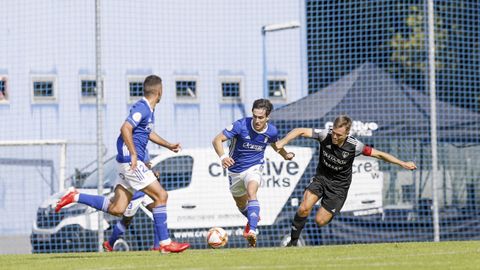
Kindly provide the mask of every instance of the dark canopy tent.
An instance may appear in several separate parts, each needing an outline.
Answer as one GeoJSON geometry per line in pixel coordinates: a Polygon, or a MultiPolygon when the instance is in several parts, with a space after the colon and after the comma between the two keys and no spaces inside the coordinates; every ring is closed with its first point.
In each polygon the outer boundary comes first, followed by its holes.
{"type": "MultiPolygon", "coordinates": [[[[431,170],[430,117],[430,98],[428,93],[413,89],[396,81],[392,76],[372,63],[366,63],[340,79],[315,93],[273,111],[270,118],[278,128],[282,136],[294,127],[308,127],[325,128],[325,123],[333,121],[339,114],[346,114],[359,123],[376,123],[375,127],[370,136],[353,135],[364,142],[396,155],[403,159],[415,159],[420,168],[420,176],[413,185],[414,198],[412,202],[417,209],[422,202],[422,192],[426,182],[422,183],[422,173],[431,170]]],[[[350,217],[339,218],[329,229],[323,229],[323,243],[335,242],[340,237],[346,243],[380,241],[407,241],[431,239],[433,230],[431,220],[431,215],[427,214],[424,219],[411,222],[399,219],[381,220],[350,217]],[[371,226],[375,227],[376,239],[370,234],[371,226]],[[420,226],[426,232],[421,234],[414,233],[420,226]],[[344,232],[350,230],[351,234],[344,232]]],[[[480,145],[480,114],[467,109],[460,108],[446,102],[437,100],[437,138],[439,145],[439,161],[444,168],[457,169],[460,158],[449,156],[453,147],[456,155],[460,157],[466,148],[480,145]]],[[[452,232],[465,230],[465,224],[451,222],[457,219],[466,219],[462,214],[441,218],[442,239],[448,239],[452,232]]],[[[395,173],[391,173],[389,183],[385,188],[387,192],[396,187],[395,173]]],[[[478,235],[480,227],[470,227],[464,236],[469,238],[473,234],[478,235]]],[[[294,144],[314,146],[314,143],[304,140],[295,140],[294,144]]],[[[475,225],[480,223],[476,215],[469,215],[475,225]]],[[[389,172],[394,172],[400,169],[391,165],[389,172]]],[[[424,204],[420,208],[429,212],[429,206],[424,204]]],[[[464,182],[466,178],[458,174],[459,180],[464,182]]],[[[471,202],[478,199],[467,194],[471,202]]],[[[459,192],[467,192],[464,184],[459,192]]],[[[445,185],[443,196],[447,196],[445,185]]],[[[388,203],[397,204],[396,200],[388,203]]],[[[461,239],[455,236],[451,239],[461,239]]],[[[382,167],[389,167],[383,163],[382,167]]],[[[314,225],[312,231],[316,230],[314,225]]]]}

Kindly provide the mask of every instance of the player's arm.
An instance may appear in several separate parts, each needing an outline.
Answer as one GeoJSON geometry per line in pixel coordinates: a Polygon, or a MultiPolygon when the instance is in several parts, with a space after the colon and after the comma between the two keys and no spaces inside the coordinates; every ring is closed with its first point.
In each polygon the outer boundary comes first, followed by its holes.
{"type": "Polygon", "coordinates": [[[393,164],[396,164],[404,168],[409,170],[413,170],[417,168],[414,162],[409,161],[407,162],[401,160],[392,155],[373,148],[370,148],[371,151],[370,156],[393,164]]]}
{"type": "Polygon", "coordinates": [[[313,137],[313,133],[312,128],[296,128],[292,130],[285,136],[285,137],[275,143],[276,147],[273,149],[281,149],[291,141],[300,136],[302,137],[311,138],[313,137]]]}
{"type": "Polygon", "coordinates": [[[123,140],[130,154],[131,160],[131,169],[135,171],[137,164],[137,155],[135,147],[133,141],[133,126],[127,121],[125,121],[121,127],[120,132],[123,140]]]}
{"type": "Polygon", "coordinates": [[[278,153],[286,160],[290,160],[294,158],[295,156],[296,155],[292,152],[287,152],[285,148],[277,148],[275,143],[272,143],[271,145],[274,150],[278,153]]]}
{"type": "Polygon", "coordinates": [[[161,137],[156,133],[153,130],[149,135],[149,140],[172,151],[176,153],[180,151],[181,149],[181,145],[178,143],[173,144],[167,141],[161,137]]]}
{"type": "Polygon", "coordinates": [[[215,151],[220,158],[222,165],[223,168],[227,168],[233,165],[235,162],[229,155],[224,152],[223,143],[224,142],[228,140],[228,139],[223,132],[221,132],[213,139],[212,144],[213,146],[215,151]]]}

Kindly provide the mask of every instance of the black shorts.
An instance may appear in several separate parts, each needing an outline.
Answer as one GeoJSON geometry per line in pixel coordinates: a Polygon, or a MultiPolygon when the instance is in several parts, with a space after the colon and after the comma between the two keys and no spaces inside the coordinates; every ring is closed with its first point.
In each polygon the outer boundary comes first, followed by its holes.
{"type": "Polygon", "coordinates": [[[305,189],[310,191],[321,199],[321,206],[331,213],[335,215],[340,211],[344,204],[348,193],[348,188],[343,188],[335,187],[328,183],[323,179],[315,177],[312,177],[311,183],[305,189]]]}

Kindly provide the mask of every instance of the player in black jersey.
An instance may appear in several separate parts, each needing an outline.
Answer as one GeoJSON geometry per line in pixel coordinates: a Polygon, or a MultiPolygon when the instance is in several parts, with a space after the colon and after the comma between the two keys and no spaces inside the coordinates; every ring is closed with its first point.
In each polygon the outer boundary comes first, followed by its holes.
{"type": "Polygon", "coordinates": [[[411,171],[417,168],[414,162],[405,162],[387,153],[375,149],[348,135],[353,121],[347,115],[341,115],[335,119],[332,129],[328,130],[322,129],[300,128],[296,128],[291,131],[282,139],[276,142],[277,149],[281,149],[292,140],[300,136],[318,140],[320,144],[319,153],[319,162],[317,166],[315,175],[305,190],[303,199],[295,215],[291,228],[291,240],[287,246],[296,246],[300,235],[307,218],[313,207],[322,198],[321,207],[316,214],[315,221],[320,227],[326,225],[333,219],[334,215],[340,211],[346,199],[352,176],[352,166],[355,157],[361,154],[383,160],[400,166],[411,171]]]}

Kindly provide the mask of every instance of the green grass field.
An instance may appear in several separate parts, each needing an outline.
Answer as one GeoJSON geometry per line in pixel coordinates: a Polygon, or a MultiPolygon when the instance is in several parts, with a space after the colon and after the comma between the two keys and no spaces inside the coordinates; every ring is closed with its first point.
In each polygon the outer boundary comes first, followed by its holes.
{"type": "Polygon", "coordinates": [[[188,250],[182,254],[161,254],[153,251],[137,252],[91,253],[42,254],[34,255],[0,255],[0,269],[60,269],[64,270],[105,269],[111,270],[118,269],[193,269],[197,270],[218,269],[238,269],[242,270],[259,269],[406,269],[410,270],[419,269],[480,269],[480,241],[467,241],[465,242],[414,243],[402,243],[380,244],[328,246],[293,248],[226,249],[212,250],[188,250]]]}

